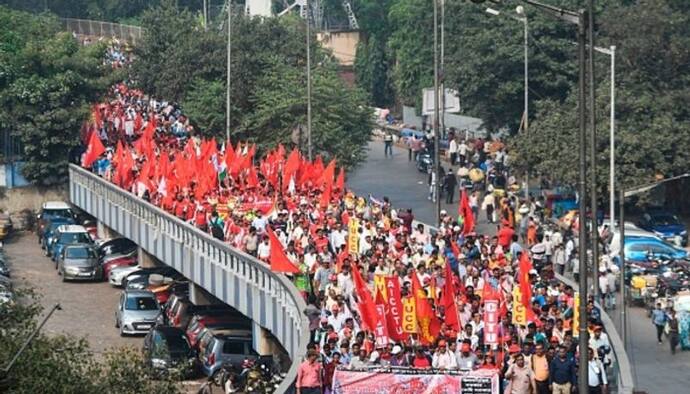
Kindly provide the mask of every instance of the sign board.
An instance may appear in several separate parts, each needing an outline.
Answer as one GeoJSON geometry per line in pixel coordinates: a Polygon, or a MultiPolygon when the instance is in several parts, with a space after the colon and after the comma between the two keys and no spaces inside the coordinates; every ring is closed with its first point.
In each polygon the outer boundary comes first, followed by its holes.
{"type": "Polygon", "coordinates": [[[500,389],[498,374],[498,370],[452,371],[446,371],[442,373],[434,373],[430,370],[409,368],[387,368],[384,372],[381,368],[370,370],[358,370],[336,369],[333,379],[332,393],[341,394],[400,393],[413,393],[454,394],[458,393],[469,394],[498,394],[500,389]]]}
{"type": "MultiPolygon", "coordinates": [[[[445,112],[450,113],[455,113],[460,112],[460,106],[459,95],[457,91],[452,89],[445,89],[445,112]]],[[[423,91],[423,98],[422,115],[433,115],[435,110],[434,93],[434,88],[425,88],[423,91]]],[[[438,100],[441,100],[440,96],[438,100]]],[[[442,103],[439,105],[443,105],[442,103]]]]}

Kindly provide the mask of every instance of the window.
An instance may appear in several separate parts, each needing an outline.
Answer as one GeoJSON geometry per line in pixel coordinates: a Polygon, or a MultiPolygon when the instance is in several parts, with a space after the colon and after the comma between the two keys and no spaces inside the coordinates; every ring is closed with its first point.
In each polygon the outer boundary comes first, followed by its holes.
{"type": "Polygon", "coordinates": [[[159,309],[155,298],[151,297],[140,297],[132,296],[127,298],[126,302],[125,309],[130,310],[154,310],[159,309]]]}
{"type": "Polygon", "coordinates": [[[656,226],[661,226],[676,225],[680,224],[679,220],[675,215],[667,214],[661,214],[651,218],[651,223],[656,226]]]}
{"type": "Polygon", "coordinates": [[[41,218],[47,220],[55,218],[72,218],[72,214],[71,211],[64,209],[45,209],[42,213],[41,218]]]}
{"type": "Polygon", "coordinates": [[[63,244],[88,243],[91,241],[89,237],[86,233],[61,233],[60,235],[59,242],[63,244]]]}
{"type": "Polygon", "coordinates": [[[95,254],[93,250],[88,248],[68,248],[66,251],[66,257],[68,258],[75,259],[79,259],[96,258],[95,254]]]}
{"type": "Polygon", "coordinates": [[[223,354],[246,354],[245,349],[246,342],[240,341],[230,340],[226,340],[223,345],[223,354]]]}

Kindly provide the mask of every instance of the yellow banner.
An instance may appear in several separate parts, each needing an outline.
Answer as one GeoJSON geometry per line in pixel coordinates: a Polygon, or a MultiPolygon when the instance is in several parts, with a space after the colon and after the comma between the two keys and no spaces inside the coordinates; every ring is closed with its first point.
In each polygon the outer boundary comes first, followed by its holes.
{"type": "Polygon", "coordinates": [[[579,292],[575,292],[574,295],[574,306],[572,326],[572,331],[573,337],[579,337],[579,308],[580,304],[579,297],[579,292]]]}
{"type": "Polygon", "coordinates": [[[512,307],[512,323],[516,325],[527,325],[527,312],[521,301],[521,294],[519,286],[514,286],[512,294],[513,298],[512,307]]]}
{"type": "Polygon", "coordinates": [[[379,291],[387,303],[388,299],[386,284],[385,280],[386,276],[382,275],[374,275],[374,296],[376,295],[375,291],[379,291]]]}
{"type": "Polygon", "coordinates": [[[418,329],[416,313],[416,303],[414,297],[402,297],[403,311],[403,318],[402,327],[404,333],[417,333],[418,329]]]}
{"type": "Polygon", "coordinates": [[[359,235],[358,231],[359,227],[359,222],[357,218],[350,218],[348,224],[348,246],[347,244],[349,254],[358,255],[358,247],[359,235]]]}

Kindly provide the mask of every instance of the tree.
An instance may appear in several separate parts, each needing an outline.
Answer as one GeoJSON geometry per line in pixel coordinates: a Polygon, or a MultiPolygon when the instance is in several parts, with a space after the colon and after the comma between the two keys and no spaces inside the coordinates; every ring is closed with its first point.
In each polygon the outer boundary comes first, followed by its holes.
{"type": "MultiPolygon", "coordinates": [[[[85,339],[62,335],[46,335],[40,331],[19,358],[7,377],[1,381],[3,392],[14,393],[106,393],[180,393],[180,387],[172,378],[152,379],[151,371],[146,367],[139,353],[129,349],[112,349],[106,352],[104,360],[97,360],[89,348],[88,343],[85,339]]],[[[0,304],[0,365],[5,366],[35,329],[43,310],[38,301],[40,297],[31,289],[21,289],[16,292],[19,301],[0,304]]]]}
{"type": "Polygon", "coordinates": [[[0,80],[0,129],[15,136],[22,143],[25,163],[23,174],[29,180],[39,184],[48,185],[63,182],[67,174],[68,152],[79,143],[79,133],[82,123],[90,113],[90,106],[109,84],[110,69],[103,65],[104,45],[81,46],[70,34],[58,32],[58,25],[55,19],[43,16],[36,16],[0,7],[0,22],[5,26],[3,43],[0,47],[0,70],[4,71],[0,80]]]}

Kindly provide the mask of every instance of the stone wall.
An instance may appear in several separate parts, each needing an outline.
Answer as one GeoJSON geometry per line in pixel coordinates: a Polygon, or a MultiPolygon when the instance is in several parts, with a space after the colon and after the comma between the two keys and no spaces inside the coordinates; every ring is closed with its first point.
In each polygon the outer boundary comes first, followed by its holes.
{"type": "Polygon", "coordinates": [[[0,187],[0,211],[10,214],[15,230],[31,229],[35,221],[35,215],[40,209],[42,204],[47,201],[69,201],[69,197],[67,185],[48,188],[44,187],[30,186],[11,188],[0,187]]]}

